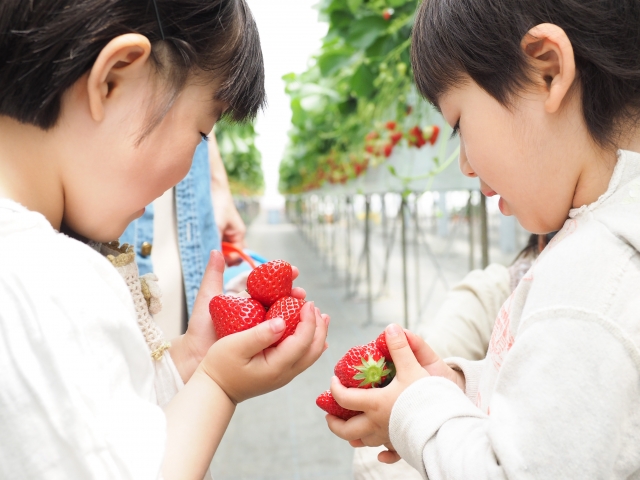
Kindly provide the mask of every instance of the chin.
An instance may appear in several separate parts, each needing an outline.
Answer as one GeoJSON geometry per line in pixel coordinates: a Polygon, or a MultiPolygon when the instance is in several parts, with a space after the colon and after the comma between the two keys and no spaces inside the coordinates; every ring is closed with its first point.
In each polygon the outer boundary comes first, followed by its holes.
{"type": "Polygon", "coordinates": [[[520,216],[516,215],[517,220],[523,228],[530,233],[534,234],[543,235],[559,231],[563,226],[566,219],[557,222],[549,221],[551,219],[529,218],[523,218],[520,216]]]}

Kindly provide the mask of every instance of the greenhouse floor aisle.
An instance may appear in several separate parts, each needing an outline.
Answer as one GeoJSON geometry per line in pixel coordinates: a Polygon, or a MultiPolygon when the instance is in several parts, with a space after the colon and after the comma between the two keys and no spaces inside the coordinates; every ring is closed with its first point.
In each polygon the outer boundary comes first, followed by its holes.
{"type": "Polygon", "coordinates": [[[300,268],[300,275],[295,284],[306,289],[309,300],[313,300],[320,309],[331,316],[332,320],[328,336],[329,348],[316,364],[282,389],[240,404],[213,461],[212,468],[214,480],[295,480],[318,479],[347,480],[352,478],[351,465],[353,450],[347,443],[334,436],[327,428],[323,413],[315,404],[316,396],[328,388],[334,365],[351,346],[368,342],[376,337],[385,325],[365,325],[366,311],[364,304],[344,300],[344,289],[340,282],[336,282],[315,251],[305,242],[295,226],[289,223],[268,224],[266,215],[262,212],[249,229],[247,243],[253,250],[270,259],[283,258],[300,268]]]}

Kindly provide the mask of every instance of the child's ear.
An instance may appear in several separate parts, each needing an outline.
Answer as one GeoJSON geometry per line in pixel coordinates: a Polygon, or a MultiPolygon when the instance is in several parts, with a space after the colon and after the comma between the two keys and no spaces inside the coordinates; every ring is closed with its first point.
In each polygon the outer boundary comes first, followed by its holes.
{"type": "Polygon", "coordinates": [[[567,96],[576,78],[574,52],[570,41],[563,29],[553,24],[540,24],[529,31],[522,41],[523,52],[530,58],[535,82],[546,86],[547,96],[545,103],[545,110],[549,113],[554,113],[559,110],[561,103],[567,96]]]}
{"type": "Polygon", "coordinates": [[[151,51],[151,44],[147,38],[138,34],[127,34],[116,37],[103,48],[90,71],[87,84],[91,116],[95,121],[100,122],[104,118],[105,104],[109,99],[118,94],[124,82],[131,78],[138,77],[149,58],[151,51]]]}

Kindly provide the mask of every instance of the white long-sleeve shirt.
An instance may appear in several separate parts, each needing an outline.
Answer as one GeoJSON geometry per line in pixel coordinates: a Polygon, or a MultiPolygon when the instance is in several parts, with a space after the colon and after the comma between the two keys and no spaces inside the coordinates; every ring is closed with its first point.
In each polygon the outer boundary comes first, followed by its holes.
{"type": "Polygon", "coordinates": [[[486,358],[478,363],[449,358],[448,363],[461,369],[466,377],[466,395],[450,381],[434,377],[423,379],[410,386],[399,398],[393,408],[390,426],[391,441],[402,457],[429,479],[640,479],[640,154],[622,150],[607,192],[595,203],[570,211],[570,217],[504,305],[496,321],[486,358]]]}
{"type": "Polygon", "coordinates": [[[112,264],[91,248],[56,232],[42,215],[27,210],[11,201],[0,199],[0,479],[126,479],[139,480],[159,478],[166,437],[166,419],[158,403],[165,403],[180,387],[181,381],[168,355],[159,362],[154,362],[137,324],[131,294],[112,264]]]}

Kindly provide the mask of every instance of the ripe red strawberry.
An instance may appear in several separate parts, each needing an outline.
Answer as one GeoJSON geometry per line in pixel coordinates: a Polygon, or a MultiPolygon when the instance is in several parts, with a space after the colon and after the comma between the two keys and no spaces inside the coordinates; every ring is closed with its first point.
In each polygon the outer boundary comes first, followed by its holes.
{"type": "Polygon", "coordinates": [[[378,132],[376,131],[371,131],[366,135],[365,140],[367,140],[368,141],[377,139],[380,136],[378,132]]]}
{"type": "Polygon", "coordinates": [[[390,157],[393,152],[394,147],[395,146],[391,143],[384,145],[384,146],[383,152],[386,158],[390,157]]]}
{"type": "Polygon", "coordinates": [[[390,8],[384,10],[383,15],[384,20],[389,21],[394,12],[394,9],[390,8]]]}
{"type": "Polygon", "coordinates": [[[404,135],[400,132],[394,132],[390,137],[391,142],[394,146],[398,144],[402,138],[403,136],[404,135]]]}
{"type": "Polygon", "coordinates": [[[217,337],[222,338],[228,335],[249,329],[263,322],[266,314],[265,308],[256,300],[249,298],[245,298],[227,295],[217,295],[210,301],[209,308],[217,337]]]}
{"type": "Polygon", "coordinates": [[[437,126],[432,127],[434,128],[433,134],[430,140],[431,145],[433,145],[437,142],[438,136],[439,138],[440,128],[437,126]]]}
{"type": "Polygon", "coordinates": [[[345,387],[354,388],[374,388],[382,385],[393,372],[389,367],[389,363],[386,358],[377,347],[374,340],[366,345],[351,348],[340,360],[336,365],[334,369],[334,373],[345,387]]]}
{"type": "Polygon", "coordinates": [[[434,125],[426,127],[423,131],[423,138],[427,141],[432,145],[434,145],[435,144],[437,140],[439,135],[440,129],[438,126],[434,125]]]}
{"type": "Polygon", "coordinates": [[[316,401],[316,405],[328,413],[338,417],[344,420],[347,420],[353,417],[362,413],[358,411],[349,410],[339,405],[336,401],[332,395],[330,389],[321,394],[317,397],[316,401]]]}
{"type": "Polygon", "coordinates": [[[383,331],[377,338],[375,341],[375,345],[379,350],[381,354],[385,357],[387,361],[392,362],[392,358],[389,351],[386,340],[385,332],[383,331]]]}
{"type": "Polygon", "coordinates": [[[286,325],[285,330],[281,338],[271,346],[276,346],[286,338],[294,333],[298,324],[300,321],[300,310],[306,302],[304,300],[288,296],[280,299],[273,304],[269,309],[264,320],[269,320],[275,318],[283,318],[286,325]]]}
{"type": "Polygon", "coordinates": [[[282,260],[274,260],[261,265],[254,269],[249,275],[247,279],[247,290],[251,297],[259,302],[263,305],[268,308],[280,298],[291,295],[292,285],[292,269],[290,264],[282,260]]]}
{"type": "Polygon", "coordinates": [[[394,121],[389,121],[387,122],[386,122],[385,126],[388,130],[392,131],[396,130],[397,126],[397,123],[394,121]]]}

